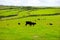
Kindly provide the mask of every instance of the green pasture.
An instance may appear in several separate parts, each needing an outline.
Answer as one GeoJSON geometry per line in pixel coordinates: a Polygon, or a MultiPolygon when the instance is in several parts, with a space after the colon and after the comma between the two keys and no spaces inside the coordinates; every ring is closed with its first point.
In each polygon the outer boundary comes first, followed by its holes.
{"type": "MultiPolygon", "coordinates": [[[[42,9],[39,8],[34,10],[32,9],[27,10],[23,9],[22,9],[18,7],[19,8],[7,9],[2,10],[4,9],[0,9],[0,16],[5,16],[11,15],[18,14],[17,16],[7,17],[3,18],[3,17],[0,19],[0,40],[60,40],[60,15],[58,15],[52,16],[54,15],[50,16],[28,16],[31,15],[35,15],[48,14],[60,13],[60,9],[59,8],[55,8],[49,9],[51,8],[46,9],[48,8],[45,9],[41,8],[42,9]],[[37,25],[31,25],[33,26],[27,25],[26,27],[25,23],[26,25],[26,21],[29,21],[37,23],[35,24],[37,25]],[[20,24],[21,25],[18,24],[19,22],[20,24]],[[53,25],[50,25],[51,24],[53,25]]],[[[3,8],[4,8],[4,7],[3,6],[3,8]]]]}

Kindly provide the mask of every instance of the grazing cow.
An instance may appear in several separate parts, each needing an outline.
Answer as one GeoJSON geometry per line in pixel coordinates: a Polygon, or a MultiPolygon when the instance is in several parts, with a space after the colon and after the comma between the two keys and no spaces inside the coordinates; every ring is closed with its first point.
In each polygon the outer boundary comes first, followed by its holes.
{"type": "Polygon", "coordinates": [[[26,21],[26,24],[24,25],[30,25],[31,26],[37,24],[35,23],[30,21],[26,21]]]}

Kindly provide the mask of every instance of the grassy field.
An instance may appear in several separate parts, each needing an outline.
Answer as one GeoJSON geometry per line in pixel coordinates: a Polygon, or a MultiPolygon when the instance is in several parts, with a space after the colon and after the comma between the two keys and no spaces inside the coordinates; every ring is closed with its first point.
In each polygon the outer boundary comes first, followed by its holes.
{"type": "Polygon", "coordinates": [[[60,40],[60,8],[55,7],[51,8],[43,7],[44,8],[40,7],[42,8],[38,7],[7,7],[9,6],[5,7],[7,6],[3,7],[5,6],[1,7],[0,5],[0,40],[60,40]],[[26,20],[27,21],[35,22],[37,24],[35,25],[31,25],[33,26],[29,25],[24,25],[26,24],[26,20]],[[58,13],[59,13],[59,14],[58,15],[58,13]],[[57,15],[56,16],[56,14],[57,14],[57,15]],[[13,17],[13,15],[14,15],[14,16],[13,17]],[[20,24],[19,25],[19,23],[20,23],[20,24]]]}

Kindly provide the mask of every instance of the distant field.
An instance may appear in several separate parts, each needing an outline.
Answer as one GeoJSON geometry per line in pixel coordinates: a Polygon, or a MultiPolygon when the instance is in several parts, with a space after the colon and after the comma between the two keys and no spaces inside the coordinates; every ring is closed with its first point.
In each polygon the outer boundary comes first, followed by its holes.
{"type": "Polygon", "coordinates": [[[60,7],[21,7],[7,6],[0,6],[0,40],[60,40],[60,7]],[[28,25],[30,24],[26,25],[25,26],[26,22],[27,21],[29,21],[37,24],[33,25],[28,25]]]}

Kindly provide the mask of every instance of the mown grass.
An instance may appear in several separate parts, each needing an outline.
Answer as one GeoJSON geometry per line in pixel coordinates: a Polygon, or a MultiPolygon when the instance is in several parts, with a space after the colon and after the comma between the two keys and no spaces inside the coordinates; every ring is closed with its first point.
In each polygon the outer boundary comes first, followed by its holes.
{"type": "Polygon", "coordinates": [[[6,9],[6,10],[0,10],[0,12],[1,13],[0,16],[7,16],[8,15],[16,14],[17,12],[18,16],[12,17],[10,18],[9,16],[8,18],[3,18],[3,19],[0,19],[0,40],[60,40],[60,15],[55,15],[55,16],[34,16],[34,17],[25,17],[25,18],[19,18],[20,17],[28,16],[28,15],[34,15],[34,14],[53,14],[53,13],[60,13],[59,11],[60,11],[60,9],[57,8],[56,9],[54,8],[54,9],[50,9],[49,7],[48,9],[35,9],[35,10],[31,10],[29,9],[29,10],[26,10],[24,9],[24,10],[22,10],[18,8],[18,9],[8,9],[8,10],[6,9]],[[35,22],[37,24],[33,26],[28,25],[26,26],[25,24],[26,24],[26,21],[32,21],[32,22],[35,22]],[[16,19],[11,19],[11,18],[16,18],[16,19]],[[20,25],[17,24],[20,23],[20,25]],[[52,25],[49,24],[52,23],[52,25]],[[40,19],[39,21],[38,19],[40,19]],[[8,19],[10,19],[8,20],[8,19]],[[19,19],[18,19],[19,18],[19,19]]]}

